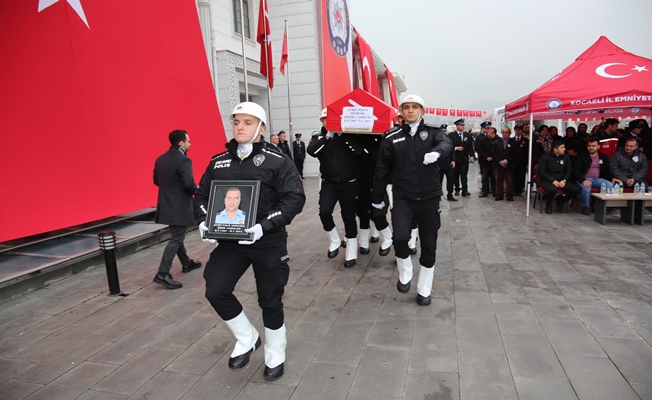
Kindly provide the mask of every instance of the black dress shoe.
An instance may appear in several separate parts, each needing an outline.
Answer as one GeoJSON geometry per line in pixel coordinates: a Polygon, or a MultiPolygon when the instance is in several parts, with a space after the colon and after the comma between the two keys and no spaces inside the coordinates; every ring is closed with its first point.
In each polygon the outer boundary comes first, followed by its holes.
{"type": "Polygon", "coordinates": [[[581,211],[581,214],[586,215],[590,215],[591,213],[591,212],[590,208],[586,207],[583,207],[581,211]]]}
{"type": "Polygon", "coordinates": [[[373,237],[373,235],[370,239],[370,242],[373,243],[377,243],[381,240],[380,239],[379,237],[373,237]]]}
{"type": "Polygon", "coordinates": [[[558,206],[557,204],[557,212],[559,213],[563,213],[563,204],[559,204],[558,206]]]}
{"type": "Polygon", "coordinates": [[[391,247],[391,246],[386,249],[383,249],[382,246],[379,250],[379,255],[382,256],[386,256],[390,253],[391,247]]]}
{"type": "Polygon", "coordinates": [[[552,206],[546,204],[545,208],[545,212],[548,214],[552,214],[552,206]]]}
{"type": "Polygon", "coordinates": [[[349,268],[353,267],[356,263],[356,260],[358,259],[353,259],[351,260],[345,260],[344,266],[345,268],[349,268]]]}
{"type": "Polygon", "coordinates": [[[459,190],[455,190],[454,192],[454,196],[455,194],[456,196],[460,194],[460,191],[459,190]]]}
{"type": "Polygon", "coordinates": [[[410,248],[409,251],[411,255],[416,255],[417,253],[417,249],[415,246],[414,248],[410,248]]]}
{"type": "Polygon", "coordinates": [[[154,282],[162,285],[169,289],[177,289],[182,288],[182,284],[179,282],[175,281],[171,275],[169,273],[165,274],[161,273],[157,273],[153,281],[154,282]]]}
{"type": "Polygon", "coordinates": [[[346,248],[347,246],[346,240],[342,240],[341,242],[341,246],[339,247],[343,248],[346,248]]]}
{"type": "Polygon", "coordinates": [[[241,355],[234,357],[229,358],[228,366],[232,369],[239,369],[245,366],[250,360],[250,356],[253,352],[255,350],[260,347],[261,343],[260,336],[255,344],[253,348],[241,355]]]}
{"type": "Polygon", "coordinates": [[[469,197],[472,195],[468,192],[463,192],[462,195],[464,197],[469,197]]]}
{"type": "Polygon", "coordinates": [[[400,280],[398,280],[397,283],[397,290],[402,293],[408,293],[410,289],[411,285],[411,281],[406,284],[402,284],[400,280]]]}
{"type": "Polygon", "coordinates": [[[495,197],[495,199],[493,200],[497,201],[501,201],[504,199],[501,197],[495,197]]]}
{"type": "Polygon", "coordinates": [[[417,302],[419,306],[427,306],[431,304],[431,296],[429,296],[425,297],[418,294],[417,298],[417,302]]]}
{"type": "Polygon", "coordinates": [[[513,197],[509,197],[505,199],[508,201],[514,201],[513,197]]]}
{"type": "Polygon", "coordinates": [[[454,195],[448,195],[447,198],[448,201],[459,201],[454,197],[452,196],[454,195]]]}
{"type": "Polygon", "coordinates": [[[339,248],[334,249],[336,250],[330,251],[329,249],[328,254],[328,258],[333,258],[337,256],[339,252],[339,248]]]}
{"type": "Polygon", "coordinates": [[[489,197],[488,196],[488,194],[482,194],[478,196],[481,198],[489,197]]]}
{"type": "Polygon", "coordinates": [[[370,249],[367,247],[368,248],[360,247],[360,253],[365,255],[370,253],[370,249]]]}
{"type": "Polygon", "coordinates": [[[284,363],[281,363],[281,364],[273,368],[268,368],[270,367],[265,366],[264,373],[264,379],[268,381],[272,381],[277,379],[281,377],[283,375],[284,371],[284,363]]]}
{"type": "Polygon", "coordinates": [[[517,192],[519,193],[515,193],[514,196],[522,196],[523,193],[521,192],[517,192]]]}
{"type": "Polygon", "coordinates": [[[182,272],[185,273],[189,272],[193,270],[198,269],[202,267],[202,263],[191,259],[189,264],[185,266],[182,267],[182,272]]]}

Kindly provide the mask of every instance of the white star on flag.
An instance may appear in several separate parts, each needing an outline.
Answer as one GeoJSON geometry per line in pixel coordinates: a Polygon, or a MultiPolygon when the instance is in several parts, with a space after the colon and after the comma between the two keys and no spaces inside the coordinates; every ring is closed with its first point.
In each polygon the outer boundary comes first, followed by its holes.
{"type": "Polygon", "coordinates": [[[646,69],[646,66],[637,66],[637,65],[631,70],[637,70],[638,72],[647,71],[649,72],[650,71],[646,69]]]}
{"type": "MultiPolygon", "coordinates": [[[[71,6],[88,28],[90,28],[84,12],[83,8],[81,4],[81,0],[66,0],[70,6],[71,6]]],[[[38,12],[40,12],[46,8],[58,2],[60,0],[39,0],[38,8],[38,12]]]]}

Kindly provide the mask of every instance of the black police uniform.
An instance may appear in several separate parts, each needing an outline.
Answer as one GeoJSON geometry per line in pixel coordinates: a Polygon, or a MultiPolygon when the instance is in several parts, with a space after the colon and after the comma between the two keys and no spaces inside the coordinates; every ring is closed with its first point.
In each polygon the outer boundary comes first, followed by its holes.
{"type": "Polygon", "coordinates": [[[302,184],[295,166],[292,160],[266,148],[264,141],[254,143],[252,153],[241,161],[237,154],[238,143],[233,139],[226,144],[227,151],[212,158],[200,182],[200,186],[195,195],[194,205],[196,222],[200,223],[206,219],[211,180],[257,180],[261,182],[257,208],[256,223],[260,224],[263,230],[263,236],[251,245],[241,245],[236,241],[219,240],[219,244],[212,252],[204,272],[206,283],[206,297],[222,319],[226,321],[233,319],[242,312],[242,305],[233,294],[234,287],[250,265],[253,265],[259,304],[262,310],[263,321],[266,328],[274,330],[278,329],[284,324],[284,316],[282,298],[289,274],[286,225],[290,223],[295,216],[301,212],[305,203],[305,196],[302,184]]]}
{"type": "Polygon", "coordinates": [[[332,138],[326,139],[327,131],[323,126],[319,135],[312,139],[307,150],[308,154],[319,159],[321,177],[322,181],[319,202],[319,215],[324,229],[327,233],[335,228],[335,223],[332,215],[335,205],[339,201],[342,217],[345,227],[345,236],[349,239],[357,238],[356,207],[356,199],[359,187],[356,157],[363,153],[363,148],[359,145],[356,135],[333,133],[332,138]]]}
{"type": "Polygon", "coordinates": [[[458,201],[453,195],[454,179],[454,169],[450,163],[454,160],[454,156],[451,152],[450,154],[442,154],[437,162],[438,166],[440,172],[439,177],[440,186],[443,185],[444,176],[446,179],[446,185],[447,199],[450,201],[458,201]]]}
{"type": "MultiPolygon", "coordinates": [[[[383,136],[374,134],[358,135],[358,143],[363,148],[363,152],[356,158],[359,175],[359,186],[356,210],[356,214],[359,219],[359,226],[361,230],[370,228],[370,224],[372,204],[371,193],[373,186],[373,179],[379,147],[383,136]]],[[[379,221],[380,225],[374,220],[377,230],[382,230],[389,225],[384,217],[379,221]]]]}
{"type": "Polygon", "coordinates": [[[301,139],[301,134],[295,134],[295,140],[293,143],[293,153],[294,161],[300,176],[303,178],[303,172],[304,162],[306,155],[306,147],[305,143],[301,139]]]}
{"type": "Polygon", "coordinates": [[[453,178],[455,186],[455,194],[459,194],[461,188],[462,196],[468,196],[468,176],[469,162],[471,157],[474,157],[475,153],[473,145],[473,137],[467,131],[459,132],[450,132],[449,137],[452,141],[454,146],[453,159],[456,164],[454,170],[454,174],[453,178]],[[456,148],[460,145],[463,149],[459,152],[456,148]]]}
{"type": "Polygon", "coordinates": [[[438,230],[440,226],[440,214],[439,204],[442,193],[437,163],[425,165],[423,161],[426,153],[436,152],[443,156],[449,155],[454,147],[443,130],[427,126],[422,119],[414,136],[410,135],[410,126],[404,123],[401,130],[387,136],[383,141],[379,150],[372,194],[372,202],[377,205],[383,201],[386,187],[391,178],[393,185],[394,204],[392,212],[393,242],[396,257],[403,259],[410,257],[409,242],[411,231],[410,226],[414,218],[418,222],[421,251],[420,262],[423,267],[430,268],[434,266],[436,259],[436,250],[438,230]]]}
{"type": "Polygon", "coordinates": [[[524,192],[529,150],[529,139],[522,134],[519,138],[515,137],[514,138],[516,142],[516,157],[514,161],[514,195],[520,195],[524,192]]]}
{"type": "Polygon", "coordinates": [[[495,176],[493,173],[492,161],[486,159],[492,156],[493,144],[497,137],[491,138],[487,135],[486,135],[479,138],[476,145],[476,149],[478,154],[478,160],[480,165],[482,180],[482,192],[481,197],[487,197],[489,193],[494,194],[495,188],[496,187],[495,176]]]}

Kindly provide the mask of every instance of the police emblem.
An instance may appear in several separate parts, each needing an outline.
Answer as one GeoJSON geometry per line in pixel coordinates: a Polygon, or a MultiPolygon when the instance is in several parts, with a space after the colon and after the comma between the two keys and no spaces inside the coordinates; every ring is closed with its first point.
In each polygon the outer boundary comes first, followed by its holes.
{"type": "Polygon", "coordinates": [[[330,42],[335,52],[340,56],[345,56],[348,52],[350,37],[350,24],[348,11],[347,0],[327,0],[326,6],[328,10],[326,10],[330,42]]]}
{"type": "Polygon", "coordinates": [[[420,132],[420,137],[424,142],[427,139],[428,135],[428,131],[426,130],[420,132]]]}
{"type": "Polygon", "coordinates": [[[253,157],[253,162],[256,167],[261,166],[265,159],[265,156],[261,154],[259,154],[253,157]]]}

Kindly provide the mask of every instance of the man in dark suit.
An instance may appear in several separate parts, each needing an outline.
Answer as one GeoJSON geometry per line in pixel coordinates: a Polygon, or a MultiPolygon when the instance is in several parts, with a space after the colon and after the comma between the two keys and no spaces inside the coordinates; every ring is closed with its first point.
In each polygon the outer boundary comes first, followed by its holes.
{"type": "Polygon", "coordinates": [[[529,145],[529,140],[523,133],[523,125],[516,125],[514,129],[516,145],[516,154],[514,162],[514,195],[521,196],[525,189],[525,182],[527,170],[529,145]]]}
{"type": "Polygon", "coordinates": [[[294,159],[293,158],[287,139],[287,135],[285,131],[280,131],[278,135],[279,141],[278,147],[281,149],[281,152],[288,156],[290,159],[294,159]]]}
{"type": "Polygon", "coordinates": [[[301,139],[302,134],[298,132],[295,136],[295,142],[293,142],[293,151],[294,161],[300,176],[303,180],[303,168],[304,162],[306,155],[306,145],[301,139]]]}
{"type": "Polygon", "coordinates": [[[195,223],[193,208],[193,195],[197,189],[192,172],[192,163],[186,154],[190,146],[190,139],[185,130],[175,130],[168,135],[171,146],[168,151],[157,158],[154,169],[153,182],[159,187],[157,207],[155,218],[156,223],[165,224],[170,226],[171,237],[164,250],[158,272],[153,281],[170,289],[177,289],[182,287],[181,283],[174,280],[170,273],[171,265],[176,253],[182,265],[182,271],[185,273],[201,267],[202,263],[190,259],[183,244],[187,227],[195,223]]]}
{"type": "Polygon", "coordinates": [[[449,137],[453,142],[454,148],[453,157],[453,161],[455,161],[454,174],[455,195],[460,195],[460,187],[461,185],[462,196],[470,196],[468,189],[468,175],[469,163],[474,161],[475,152],[473,146],[473,136],[464,130],[465,121],[464,119],[460,119],[455,122],[456,131],[450,133],[449,137]]]}
{"type": "Polygon", "coordinates": [[[515,139],[511,138],[511,129],[507,127],[500,128],[502,137],[493,141],[492,161],[496,184],[495,191],[495,201],[503,200],[503,193],[508,201],[513,201],[514,191],[514,168],[518,145],[515,139]]]}

